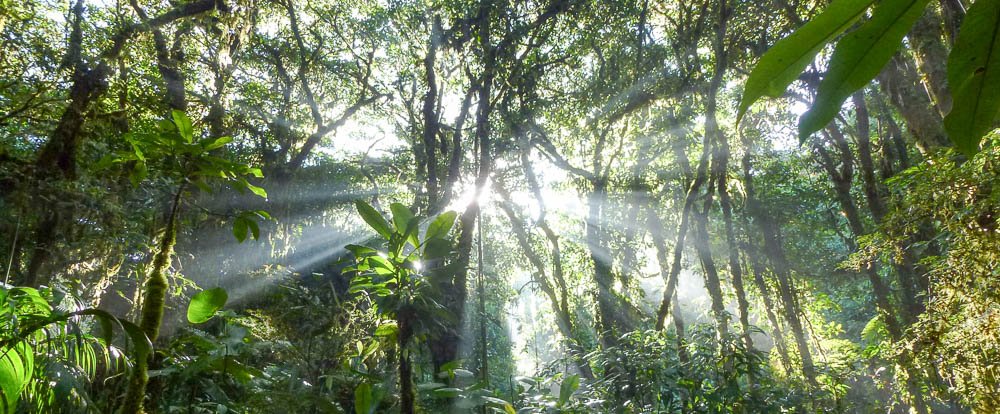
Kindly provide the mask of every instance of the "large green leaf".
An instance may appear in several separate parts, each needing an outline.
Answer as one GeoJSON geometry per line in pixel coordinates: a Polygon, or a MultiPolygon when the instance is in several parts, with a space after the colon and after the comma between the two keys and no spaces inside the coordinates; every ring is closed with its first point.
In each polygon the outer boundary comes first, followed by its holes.
{"type": "Polygon", "coordinates": [[[397,233],[401,234],[405,233],[411,220],[412,220],[414,216],[410,209],[399,203],[393,203],[389,206],[392,213],[392,220],[397,233]]]}
{"type": "Polygon", "coordinates": [[[371,385],[367,383],[361,383],[355,390],[354,394],[355,400],[355,414],[369,414],[374,413],[377,407],[377,401],[375,401],[373,390],[371,385]]]}
{"type": "Polygon", "coordinates": [[[865,23],[858,29],[849,33],[839,42],[832,56],[826,76],[819,85],[817,96],[813,106],[799,121],[799,138],[802,143],[813,133],[822,129],[837,115],[847,97],[866,85],[877,75],[896,52],[903,38],[923,12],[930,0],[884,0],[877,5],[870,20],[865,23]]]}
{"type": "Polygon", "coordinates": [[[453,226],[458,213],[452,211],[448,211],[441,214],[434,219],[428,227],[425,236],[425,240],[444,237],[446,236],[453,226]]]}
{"type": "Polygon", "coordinates": [[[187,317],[190,322],[196,324],[205,322],[211,319],[215,314],[219,310],[223,307],[228,299],[228,295],[224,288],[217,287],[216,288],[208,289],[198,293],[192,298],[187,311],[187,317]]]}
{"type": "Polygon", "coordinates": [[[25,386],[32,376],[34,361],[31,349],[21,341],[13,346],[0,348],[0,394],[0,413],[14,413],[19,396],[25,386]]]}
{"type": "Polygon", "coordinates": [[[365,222],[384,238],[387,239],[392,235],[388,224],[382,215],[370,205],[358,199],[355,203],[357,210],[365,222]]]}
{"type": "Polygon", "coordinates": [[[959,150],[970,155],[978,151],[979,143],[983,135],[992,130],[995,121],[1000,113],[1000,0],[978,0],[969,9],[948,59],[948,80],[953,96],[953,107],[943,122],[951,140],[959,150]]]}
{"type": "Polygon", "coordinates": [[[563,380],[560,385],[560,391],[558,405],[561,406],[565,405],[569,400],[572,395],[579,387],[580,379],[578,375],[570,375],[563,380]]]}
{"type": "Polygon", "coordinates": [[[174,122],[180,135],[185,141],[189,143],[193,142],[193,127],[190,118],[182,111],[174,109],[171,114],[174,122]]]}
{"type": "Polygon", "coordinates": [[[787,88],[812,61],[821,49],[848,28],[865,13],[875,0],[837,0],[830,4],[817,16],[788,36],[779,41],[764,54],[748,77],[738,111],[737,122],[742,118],[748,108],[763,96],[775,98],[781,96],[787,88]]]}

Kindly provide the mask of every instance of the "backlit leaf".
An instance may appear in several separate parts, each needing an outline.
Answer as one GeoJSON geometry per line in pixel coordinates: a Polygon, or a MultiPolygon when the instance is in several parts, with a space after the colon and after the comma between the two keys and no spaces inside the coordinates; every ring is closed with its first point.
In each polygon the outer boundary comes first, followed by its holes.
{"type": "Polygon", "coordinates": [[[1000,1],[979,0],[972,4],[968,11],[948,60],[948,80],[953,96],[953,106],[951,112],[944,118],[944,124],[949,137],[959,150],[969,155],[978,151],[982,136],[991,130],[1000,113],[1000,1]]]}
{"type": "Polygon", "coordinates": [[[838,43],[831,59],[827,73],[818,88],[817,96],[812,107],[799,121],[799,134],[800,142],[804,142],[811,134],[824,128],[836,116],[847,97],[866,85],[874,78],[897,51],[903,38],[917,20],[924,12],[929,0],[886,0],[876,5],[872,18],[856,30],[849,33],[838,43]]]}
{"type": "Polygon", "coordinates": [[[384,238],[388,239],[391,234],[388,224],[382,215],[370,205],[358,199],[355,204],[357,210],[365,222],[384,238]]]}
{"type": "Polygon", "coordinates": [[[216,288],[208,289],[198,293],[192,298],[187,311],[187,318],[189,322],[196,324],[203,323],[211,319],[215,314],[219,310],[223,307],[228,299],[228,295],[224,288],[217,287],[216,288]]]}
{"type": "Polygon", "coordinates": [[[827,44],[851,26],[875,2],[871,0],[835,0],[817,16],[788,36],[777,42],[763,55],[748,77],[738,111],[737,123],[752,104],[764,96],[775,98],[781,96],[787,88],[814,59],[817,53],[827,44]]]}

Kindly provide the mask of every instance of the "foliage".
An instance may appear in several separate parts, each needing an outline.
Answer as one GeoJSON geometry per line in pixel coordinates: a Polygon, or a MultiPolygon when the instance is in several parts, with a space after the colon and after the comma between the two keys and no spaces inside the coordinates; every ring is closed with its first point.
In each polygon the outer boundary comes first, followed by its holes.
{"type": "MultiPolygon", "coordinates": [[[[838,41],[812,107],[799,120],[799,138],[803,143],[814,133],[826,127],[838,113],[846,99],[874,79],[895,53],[899,43],[928,6],[929,0],[878,1],[869,19],[838,41]]],[[[999,72],[997,60],[1000,55],[997,2],[977,1],[969,10],[955,47],[948,59],[948,79],[953,91],[954,104],[945,122],[950,138],[957,148],[968,155],[977,152],[983,136],[990,131],[1000,115],[1000,92],[984,86],[994,81],[999,72]]],[[[876,2],[869,0],[841,0],[831,5],[810,22],[772,48],[764,55],[747,80],[747,87],[739,107],[740,116],[762,96],[776,97],[782,94],[821,49],[848,28],[876,2]]]]}
{"type": "Polygon", "coordinates": [[[90,411],[109,409],[104,402],[92,400],[88,389],[90,382],[102,377],[117,375],[125,369],[131,358],[145,358],[151,351],[151,343],[137,326],[98,309],[82,308],[64,293],[49,289],[39,290],[27,287],[0,287],[0,399],[0,412],[10,413],[28,410],[37,412],[90,411]],[[118,344],[114,343],[116,330],[122,334],[118,344]]]}
{"type": "Polygon", "coordinates": [[[996,166],[1000,156],[997,135],[990,135],[982,151],[966,162],[955,162],[956,153],[944,152],[894,177],[890,182],[898,191],[901,208],[893,211],[888,222],[868,242],[870,254],[884,254],[895,256],[902,254],[895,241],[909,241],[914,234],[927,230],[922,223],[933,222],[941,237],[936,242],[939,246],[922,243],[903,244],[908,249],[931,249],[940,253],[927,256],[923,263],[929,274],[927,310],[909,331],[905,339],[893,345],[893,353],[914,352],[921,369],[937,372],[949,385],[933,391],[943,399],[958,397],[978,412],[992,412],[1000,406],[995,397],[1000,384],[985,361],[1000,357],[1000,349],[996,345],[1000,335],[997,325],[997,273],[1000,247],[997,230],[997,213],[1000,201],[997,185],[1000,181],[996,166]]]}

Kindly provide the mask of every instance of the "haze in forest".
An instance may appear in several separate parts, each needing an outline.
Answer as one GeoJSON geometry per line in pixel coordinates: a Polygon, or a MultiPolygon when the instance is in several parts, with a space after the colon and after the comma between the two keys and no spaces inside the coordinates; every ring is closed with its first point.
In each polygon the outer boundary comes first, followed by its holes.
{"type": "Polygon", "coordinates": [[[1000,134],[1000,2],[993,0],[884,1],[470,0],[0,0],[0,413],[992,413],[1000,411],[1000,283],[1000,134]]]}

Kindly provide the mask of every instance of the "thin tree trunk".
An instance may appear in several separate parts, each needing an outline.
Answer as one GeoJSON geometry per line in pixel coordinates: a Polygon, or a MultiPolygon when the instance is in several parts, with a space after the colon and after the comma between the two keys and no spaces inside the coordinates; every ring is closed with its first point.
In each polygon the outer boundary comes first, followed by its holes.
{"type": "Polygon", "coordinates": [[[588,197],[588,214],[586,222],[586,241],[589,257],[593,265],[594,279],[596,285],[599,322],[599,336],[604,348],[616,346],[618,336],[627,330],[627,324],[622,315],[615,296],[613,285],[613,274],[610,259],[610,251],[605,240],[605,233],[602,223],[602,210],[607,200],[607,183],[601,177],[591,181],[592,188],[588,197]]]}
{"type": "Polygon", "coordinates": [[[404,306],[398,312],[397,317],[398,325],[397,348],[399,363],[398,368],[400,392],[400,412],[403,414],[415,414],[416,399],[414,390],[411,357],[408,346],[413,333],[412,322],[414,316],[408,306],[404,306]]]}
{"type": "Polygon", "coordinates": [[[915,24],[907,36],[908,43],[912,51],[918,71],[939,115],[943,118],[951,109],[952,103],[947,83],[946,64],[949,53],[945,45],[945,33],[942,26],[941,18],[936,7],[927,7],[923,15],[915,24]]]}
{"type": "MultiPolygon", "coordinates": [[[[859,211],[851,193],[854,172],[853,168],[854,158],[850,148],[837,126],[830,126],[828,135],[838,149],[841,167],[837,169],[832,157],[822,144],[816,143],[814,147],[820,157],[820,163],[827,172],[833,185],[837,199],[848,222],[852,235],[847,240],[851,251],[857,251],[857,238],[865,233],[863,224],[859,211]]],[[[874,265],[863,270],[871,283],[877,306],[890,333],[896,338],[900,337],[902,332],[891,300],[892,292],[882,279],[874,265]]]]}
{"type": "MultiPolygon", "coordinates": [[[[668,286],[676,286],[678,274],[674,273],[668,258],[669,251],[665,241],[665,236],[662,222],[657,214],[656,209],[651,206],[647,211],[647,223],[654,244],[659,271],[661,276],[664,280],[666,290],[668,286]]],[[[677,337],[678,347],[678,355],[682,363],[687,363],[687,353],[684,346],[685,338],[685,326],[680,306],[676,298],[676,288],[669,292],[665,292],[664,296],[669,294],[672,300],[670,301],[671,313],[677,337]]],[[[664,322],[658,315],[656,330],[662,330],[664,322]]]]}
{"type": "MultiPolygon", "coordinates": [[[[171,207],[159,245],[158,251],[154,258],[152,268],[145,284],[143,300],[139,326],[152,343],[156,343],[163,317],[168,286],[166,272],[170,264],[174,246],[176,242],[176,229],[182,194],[185,186],[181,184],[174,196],[171,207]]],[[[145,358],[140,358],[136,361],[133,373],[130,378],[121,413],[145,413],[144,400],[148,379],[148,369],[150,361],[156,353],[151,351],[145,358]]]]}
{"type": "Polygon", "coordinates": [[[771,335],[777,349],[780,361],[786,374],[791,375],[793,371],[784,335],[781,330],[778,318],[775,312],[776,307],[770,294],[770,290],[764,278],[764,268],[755,250],[751,248],[750,236],[747,233],[747,241],[744,245],[744,250],[751,263],[750,269],[753,276],[753,280],[765,309],[765,314],[771,326],[771,335]]]}
{"type": "MultiPolygon", "coordinates": [[[[467,294],[467,279],[476,221],[480,208],[478,199],[487,184],[492,169],[491,130],[489,119],[492,112],[491,100],[496,68],[496,50],[492,44],[490,33],[490,20],[493,12],[491,1],[485,0],[480,5],[477,20],[480,50],[483,61],[483,70],[478,91],[475,138],[479,148],[478,161],[478,171],[475,183],[475,196],[460,218],[460,231],[456,251],[456,265],[457,271],[453,279],[442,286],[443,295],[446,299],[445,308],[459,319],[464,313],[467,294]]],[[[430,341],[433,362],[436,372],[444,364],[456,359],[461,339],[459,332],[460,326],[453,326],[444,329],[430,341]]]]}
{"type": "Polygon", "coordinates": [[[438,188],[437,137],[439,129],[439,117],[435,107],[438,100],[438,89],[435,69],[437,49],[439,37],[440,20],[436,15],[432,22],[432,28],[426,55],[424,59],[425,80],[428,89],[423,98],[422,114],[424,123],[423,134],[423,143],[425,155],[426,173],[426,186],[428,211],[437,211],[438,205],[438,188]]]}
{"type": "MultiPolygon", "coordinates": [[[[151,19],[125,27],[113,36],[109,48],[103,51],[93,68],[87,67],[82,58],[82,37],[83,1],[78,1],[74,7],[74,26],[64,64],[73,68],[72,83],[69,89],[69,103],[39,153],[35,166],[36,178],[39,182],[54,181],[60,179],[75,180],[77,167],[76,156],[83,139],[81,131],[91,105],[109,89],[108,77],[112,74],[112,63],[117,61],[127,42],[137,33],[157,29],[176,20],[206,12],[221,4],[219,0],[200,0],[179,6],[151,19]]],[[[25,285],[36,286],[46,283],[48,278],[39,278],[43,264],[49,259],[61,217],[49,203],[42,203],[42,219],[35,231],[36,241],[25,279],[25,285]]]]}
{"type": "Polygon", "coordinates": [[[742,270],[739,258],[739,251],[733,223],[732,204],[728,189],[728,173],[730,157],[730,150],[728,139],[720,130],[716,130],[716,144],[714,153],[713,168],[719,196],[719,201],[723,216],[727,241],[730,273],[734,290],[736,295],[743,342],[748,349],[753,349],[753,343],[750,334],[751,329],[749,321],[749,307],[744,286],[742,270]]]}
{"type": "Polygon", "coordinates": [[[933,107],[933,103],[927,93],[920,85],[919,76],[913,66],[908,60],[897,53],[878,76],[879,82],[884,93],[888,95],[891,103],[895,106],[906,121],[907,126],[915,139],[917,148],[924,154],[941,147],[950,146],[943,129],[943,119],[933,107]]]}
{"type": "Polygon", "coordinates": [[[508,193],[498,185],[494,187],[504,200],[500,207],[511,222],[511,227],[524,255],[535,270],[532,279],[539,288],[548,298],[556,319],[556,326],[560,333],[566,340],[571,350],[577,354],[573,359],[582,376],[588,379],[594,379],[593,373],[587,361],[581,358],[586,352],[580,345],[575,336],[571,316],[569,312],[567,292],[564,285],[560,283],[561,273],[560,253],[557,240],[549,239],[553,258],[553,271],[557,284],[561,288],[558,293],[545,275],[545,264],[530,243],[528,235],[525,230],[525,223],[515,213],[508,193]]]}
{"type": "Polygon", "coordinates": [[[800,358],[804,378],[810,386],[817,387],[816,371],[799,315],[795,295],[795,290],[782,244],[779,227],[774,221],[772,217],[762,210],[754,193],[750,147],[748,144],[742,160],[747,211],[759,227],[764,237],[764,251],[770,262],[774,273],[778,281],[779,297],[781,301],[784,316],[792,332],[800,358]]]}
{"type": "Polygon", "coordinates": [[[695,219],[695,247],[702,265],[706,289],[710,296],[712,314],[716,323],[720,339],[728,337],[729,333],[729,315],[725,308],[725,303],[722,291],[721,282],[711,251],[709,233],[707,229],[708,216],[713,200],[711,188],[712,184],[710,180],[709,190],[706,194],[703,207],[701,211],[696,210],[692,212],[695,219]]]}
{"type": "MultiPolygon", "coordinates": [[[[875,222],[881,225],[887,212],[883,197],[884,191],[881,187],[881,183],[876,179],[872,154],[869,116],[863,93],[854,93],[853,100],[856,111],[857,127],[857,143],[858,157],[866,200],[875,222]]],[[[893,266],[898,278],[903,295],[904,315],[907,321],[912,323],[923,310],[917,289],[916,272],[913,255],[903,246],[898,246],[903,253],[903,259],[899,261],[893,261],[893,266]]]]}

